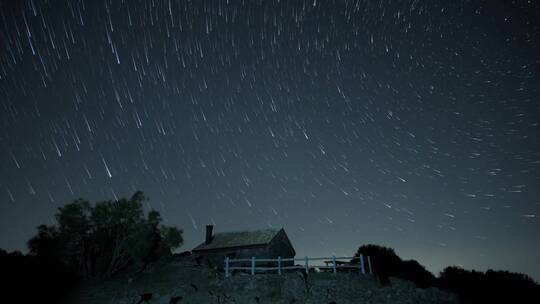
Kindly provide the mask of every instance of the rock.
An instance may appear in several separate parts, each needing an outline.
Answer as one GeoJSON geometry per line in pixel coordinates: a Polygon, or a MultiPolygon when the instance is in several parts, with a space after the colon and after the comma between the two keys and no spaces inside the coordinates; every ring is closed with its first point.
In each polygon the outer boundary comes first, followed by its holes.
{"type": "Polygon", "coordinates": [[[81,287],[76,298],[69,303],[85,304],[112,303],[137,303],[143,294],[152,294],[152,297],[141,303],[159,304],[207,303],[300,304],[305,303],[322,304],[337,303],[341,304],[364,303],[378,304],[389,303],[418,303],[422,304],[435,303],[453,304],[458,302],[455,295],[432,288],[424,290],[416,288],[413,283],[390,277],[390,285],[382,286],[376,277],[354,273],[343,273],[313,272],[306,276],[300,272],[288,272],[281,275],[275,274],[240,275],[224,278],[223,273],[218,273],[204,266],[198,266],[187,257],[133,277],[130,284],[127,276],[100,282],[89,283],[81,287]]]}

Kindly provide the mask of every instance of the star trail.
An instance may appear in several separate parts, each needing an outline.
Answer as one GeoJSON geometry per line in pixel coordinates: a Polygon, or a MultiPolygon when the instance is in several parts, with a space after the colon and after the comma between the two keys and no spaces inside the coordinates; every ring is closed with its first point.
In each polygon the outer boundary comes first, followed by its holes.
{"type": "Polygon", "coordinates": [[[179,250],[189,250],[203,240],[205,224],[215,223],[217,231],[285,227],[299,256],[352,255],[361,244],[372,243],[393,247],[401,257],[416,259],[435,274],[448,264],[483,270],[490,268],[524,272],[539,280],[540,182],[540,7],[536,1],[475,1],[203,0],[1,1],[0,9],[0,248],[25,251],[25,244],[40,223],[50,224],[57,207],[80,197],[93,201],[120,198],[142,189],[150,199],[146,208],[160,211],[166,224],[184,228],[185,245],[179,250]]]}

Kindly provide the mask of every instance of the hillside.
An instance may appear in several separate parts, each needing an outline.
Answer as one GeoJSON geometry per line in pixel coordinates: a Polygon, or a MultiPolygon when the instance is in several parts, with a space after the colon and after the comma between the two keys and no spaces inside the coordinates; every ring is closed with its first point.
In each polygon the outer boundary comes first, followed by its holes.
{"type": "Polygon", "coordinates": [[[354,273],[310,273],[307,277],[301,272],[293,272],[280,275],[274,274],[259,274],[254,276],[242,274],[238,274],[226,279],[223,274],[203,266],[197,266],[195,262],[188,258],[181,258],[157,265],[136,276],[125,275],[105,281],[84,282],[72,294],[69,303],[91,304],[106,303],[130,304],[135,303],[285,303],[403,303],[457,303],[457,297],[453,294],[435,289],[417,289],[412,282],[391,278],[389,286],[381,286],[376,277],[354,273]],[[149,300],[147,302],[141,301],[141,295],[149,300]]]}

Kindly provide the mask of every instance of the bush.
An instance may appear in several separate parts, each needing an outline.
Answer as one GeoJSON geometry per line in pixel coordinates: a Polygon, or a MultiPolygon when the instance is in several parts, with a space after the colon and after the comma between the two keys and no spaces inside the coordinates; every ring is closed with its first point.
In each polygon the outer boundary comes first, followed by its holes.
{"type": "Polygon", "coordinates": [[[65,266],[76,271],[81,277],[109,277],[129,268],[142,270],[149,263],[156,260],[165,255],[171,255],[171,250],[183,244],[182,231],[174,227],[168,227],[161,225],[161,218],[159,212],[151,211],[145,214],[142,208],[142,202],[147,199],[140,190],[129,199],[122,198],[116,201],[103,201],[92,205],[87,201],[80,199],[59,208],[55,216],[57,224],[51,226],[39,225],[37,235],[28,241],[29,253],[35,256],[64,262],[65,266]]]}
{"type": "Polygon", "coordinates": [[[445,268],[437,278],[416,261],[412,260],[403,261],[391,248],[371,244],[360,246],[351,262],[359,263],[358,255],[362,254],[371,258],[373,271],[380,279],[383,284],[389,284],[389,277],[396,277],[414,282],[416,286],[421,288],[436,287],[456,293],[459,297],[461,303],[540,303],[540,286],[527,275],[505,271],[498,271],[490,270],[483,272],[468,270],[453,266],[445,268]]]}
{"type": "Polygon", "coordinates": [[[373,271],[380,279],[383,284],[389,284],[389,277],[396,277],[411,281],[415,283],[417,287],[426,288],[434,286],[436,277],[428,271],[424,267],[414,260],[403,261],[395,252],[392,248],[385,247],[377,245],[370,244],[359,247],[350,263],[358,263],[360,254],[361,254],[365,257],[369,256],[372,264],[373,271]]]}
{"type": "Polygon", "coordinates": [[[485,302],[502,303],[536,303],[540,302],[540,286],[533,281],[529,276],[523,274],[504,271],[499,271],[489,270],[484,273],[472,270],[472,271],[453,266],[445,268],[441,273],[438,282],[438,287],[449,290],[457,294],[460,298],[461,303],[481,303],[485,302]]]}

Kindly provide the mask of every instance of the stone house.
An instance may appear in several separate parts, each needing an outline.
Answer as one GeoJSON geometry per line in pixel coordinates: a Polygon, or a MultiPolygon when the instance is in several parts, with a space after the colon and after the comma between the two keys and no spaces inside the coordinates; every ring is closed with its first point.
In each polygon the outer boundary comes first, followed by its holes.
{"type": "MultiPolygon", "coordinates": [[[[213,234],[213,225],[207,225],[205,241],[191,251],[200,259],[212,266],[223,268],[225,258],[236,259],[249,259],[253,257],[258,258],[274,259],[279,257],[284,258],[294,258],[296,253],[284,229],[267,229],[250,231],[225,232],[213,234]]],[[[249,266],[249,262],[237,263],[236,266],[244,265],[249,266]]],[[[287,262],[282,264],[285,266],[292,265],[292,262],[287,262]]],[[[258,267],[262,263],[257,263],[258,267]]]]}

